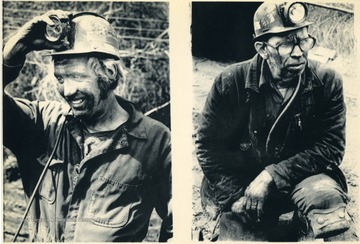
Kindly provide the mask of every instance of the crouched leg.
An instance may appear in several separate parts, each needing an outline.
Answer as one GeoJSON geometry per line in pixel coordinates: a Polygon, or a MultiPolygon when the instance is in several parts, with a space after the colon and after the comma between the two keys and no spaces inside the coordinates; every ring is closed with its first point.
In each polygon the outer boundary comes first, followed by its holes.
{"type": "Polygon", "coordinates": [[[278,216],[270,216],[262,221],[254,223],[254,222],[245,223],[235,214],[231,212],[222,212],[220,220],[219,241],[281,241],[282,236],[278,236],[279,233],[278,228],[278,216]]]}
{"type": "Polygon", "coordinates": [[[326,174],[319,174],[307,178],[297,185],[291,194],[291,198],[298,210],[298,214],[300,218],[306,226],[305,231],[312,234],[316,238],[323,238],[333,236],[346,231],[350,226],[350,218],[346,210],[346,205],[348,201],[347,195],[340,185],[336,181],[326,174]]]}

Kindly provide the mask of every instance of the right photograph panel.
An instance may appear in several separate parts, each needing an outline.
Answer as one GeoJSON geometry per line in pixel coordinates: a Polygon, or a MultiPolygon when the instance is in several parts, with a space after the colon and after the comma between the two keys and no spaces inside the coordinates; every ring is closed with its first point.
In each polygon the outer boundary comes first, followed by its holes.
{"type": "Polygon", "coordinates": [[[354,4],[345,2],[320,4],[297,2],[288,3],[250,2],[192,2],[192,21],[191,25],[193,66],[193,137],[194,141],[193,160],[193,217],[192,236],[195,241],[358,241],[358,202],[357,198],[359,166],[357,165],[359,132],[356,127],[359,114],[356,53],[354,27],[354,4]]]}

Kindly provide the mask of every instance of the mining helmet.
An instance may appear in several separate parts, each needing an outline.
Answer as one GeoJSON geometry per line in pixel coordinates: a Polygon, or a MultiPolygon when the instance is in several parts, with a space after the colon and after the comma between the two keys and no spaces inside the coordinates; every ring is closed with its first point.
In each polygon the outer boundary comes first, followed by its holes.
{"type": "Polygon", "coordinates": [[[255,13],[253,21],[254,25],[254,40],[257,40],[259,37],[270,34],[281,33],[298,29],[308,26],[313,23],[306,21],[308,12],[305,4],[300,2],[296,2],[286,3],[287,2],[279,4],[269,3],[265,3],[261,4],[255,13]]]}
{"type": "Polygon", "coordinates": [[[87,12],[83,12],[74,15],[70,17],[69,23],[69,27],[67,28],[65,36],[70,44],[68,49],[64,50],[56,50],[49,55],[53,56],[68,55],[93,54],[99,54],[109,56],[119,60],[119,45],[116,33],[114,29],[108,21],[101,16],[94,13],[87,12]]]}

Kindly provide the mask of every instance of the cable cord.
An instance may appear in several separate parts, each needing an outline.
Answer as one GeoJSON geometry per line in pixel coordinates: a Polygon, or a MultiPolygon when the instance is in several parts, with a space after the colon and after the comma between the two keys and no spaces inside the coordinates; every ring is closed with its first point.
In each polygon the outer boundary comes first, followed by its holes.
{"type": "Polygon", "coordinates": [[[62,136],[66,121],[66,117],[65,120],[61,127],[60,131],[58,135],[55,143],[54,148],[51,153],[49,158],[45,165],[43,170],[36,185],[30,198],[22,218],[21,223],[20,223],[16,233],[15,233],[14,237],[13,242],[16,242],[16,240],[21,230],[29,212],[31,206],[33,202],[40,185],[46,173],[55,154],[57,148],[59,144],[60,140],[62,136]]]}

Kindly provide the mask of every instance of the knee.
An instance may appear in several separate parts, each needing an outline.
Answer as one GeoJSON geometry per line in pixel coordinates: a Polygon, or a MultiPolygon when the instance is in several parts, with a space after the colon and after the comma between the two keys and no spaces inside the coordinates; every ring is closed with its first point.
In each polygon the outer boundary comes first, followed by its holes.
{"type": "Polygon", "coordinates": [[[350,224],[349,220],[350,218],[346,210],[346,205],[348,201],[347,195],[340,185],[330,177],[324,174],[320,174],[307,178],[296,186],[292,194],[292,200],[297,207],[299,212],[298,213],[306,224],[306,226],[311,228],[313,235],[317,238],[332,236],[345,231],[349,228],[350,224]]]}

